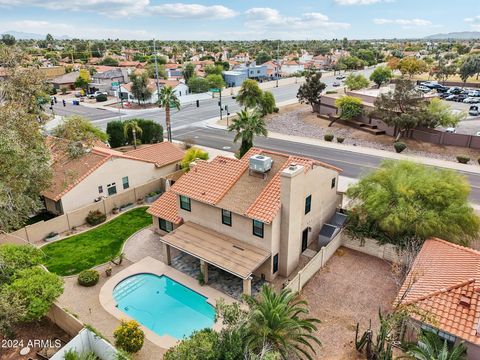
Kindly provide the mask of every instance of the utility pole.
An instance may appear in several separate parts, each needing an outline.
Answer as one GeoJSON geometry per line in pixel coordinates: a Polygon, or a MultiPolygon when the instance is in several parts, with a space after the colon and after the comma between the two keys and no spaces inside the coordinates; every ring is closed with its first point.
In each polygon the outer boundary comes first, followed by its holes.
{"type": "Polygon", "coordinates": [[[222,90],[223,89],[219,88],[219,95],[220,93],[219,99],[220,115],[220,120],[222,120],[222,90]]]}
{"type": "Polygon", "coordinates": [[[156,41],[157,40],[153,39],[153,49],[154,53],[155,69],[156,88],[157,90],[157,98],[158,100],[160,95],[159,92],[159,83],[158,66],[157,59],[156,44],[155,46],[156,41]]]}
{"type": "Polygon", "coordinates": [[[280,39],[277,44],[277,57],[276,70],[276,87],[280,86],[279,85],[279,65],[280,67],[279,58],[279,49],[280,39]]]}

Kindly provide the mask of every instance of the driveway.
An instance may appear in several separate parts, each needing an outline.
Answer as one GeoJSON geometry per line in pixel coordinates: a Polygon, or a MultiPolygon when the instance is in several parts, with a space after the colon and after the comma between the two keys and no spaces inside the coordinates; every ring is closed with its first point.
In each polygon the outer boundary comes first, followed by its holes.
{"type": "Polygon", "coordinates": [[[383,260],[356,251],[341,247],[323,268],[312,278],[301,292],[301,298],[308,301],[310,311],[310,315],[321,320],[316,333],[323,345],[316,355],[318,359],[327,360],[341,359],[345,360],[364,359],[364,357],[358,356],[354,344],[356,325],[359,321],[361,334],[367,328],[371,318],[373,330],[377,328],[378,322],[378,309],[389,310],[397,292],[396,286],[391,273],[391,265],[383,260]]]}

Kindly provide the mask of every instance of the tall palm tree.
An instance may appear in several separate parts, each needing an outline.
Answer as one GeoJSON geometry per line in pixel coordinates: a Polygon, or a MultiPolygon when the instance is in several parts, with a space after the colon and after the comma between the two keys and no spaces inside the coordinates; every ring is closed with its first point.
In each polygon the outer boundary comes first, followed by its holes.
{"type": "Polygon", "coordinates": [[[235,131],[236,133],[234,140],[234,143],[241,139],[241,144],[239,152],[239,157],[242,157],[253,145],[253,140],[255,135],[267,136],[268,134],[265,122],[257,111],[249,111],[245,109],[237,113],[237,118],[228,126],[228,131],[235,131]]]}
{"type": "Polygon", "coordinates": [[[142,129],[135,120],[129,120],[124,122],[124,132],[125,138],[128,138],[128,135],[130,131],[132,132],[134,143],[134,149],[136,149],[137,141],[136,136],[137,132],[140,136],[141,135],[143,131],[142,129]]]}
{"type": "Polygon", "coordinates": [[[449,348],[446,340],[444,341],[436,334],[430,331],[426,331],[421,335],[417,344],[408,351],[408,355],[409,355],[418,360],[463,360],[467,359],[467,349],[463,343],[456,345],[450,349],[449,348]]]}
{"type": "Polygon", "coordinates": [[[297,299],[297,294],[293,293],[290,289],[283,289],[278,295],[270,286],[264,285],[261,292],[257,298],[250,297],[246,300],[250,308],[250,318],[247,325],[246,335],[245,339],[247,347],[254,352],[267,348],[274,352],[278,352],[283,359],[300,359],[305,358],[312,360],[312,353],[315,354],[315,350],[313,344],[321,345],[320,340],[313,334],[317,329],[316,324],[320,322],[318,319],[305,317],[309,314],[306,301],[297,299]]]}
{"type": "Polygon", "coordinates": [[[175,93],[174,89],[170,86],[165,86],[161,88],[158,99],[158,105],[165,109],[165,115],[168,141],[172,143],[171,127],[170,114],[170,110],[171,106],[175,107],[180,110],[180,102],[175,93]]]}

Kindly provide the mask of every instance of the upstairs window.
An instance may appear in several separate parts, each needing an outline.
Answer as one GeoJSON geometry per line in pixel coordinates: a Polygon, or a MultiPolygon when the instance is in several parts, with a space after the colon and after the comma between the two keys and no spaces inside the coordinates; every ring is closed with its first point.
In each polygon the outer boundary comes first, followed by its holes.
{"type": "Polygon", "coordinates": [[[308,214],[311,210],[311,202],[312,196],[310,195],[306,197],[305,202],[305,214],[308,214]]]}
{"type": "Polygon", "coordinates": [[[166,232],[171,232],[173,229],[173,224],[170,222],[160,218],[159,221],[159,225],[160,229],[166,232]]]}
{"type": "Polygon", "coordinates": [[[180,196],[180,205],[181,209],[188,211],[191,211],[191,199],[188,197],[181,195],[180,196]]]}
{"type": "Polygon", "coordinates": [[[260,221],[257,220],[253,220],[253,235],[262,238],[264,237],[264,223],[260,221]]]}
{"type": "Polygon", "coordinates": [[[222,209],[222,224],[230,226],[232,226],[232,215],[231,211],[226,210],[222,209]]]}

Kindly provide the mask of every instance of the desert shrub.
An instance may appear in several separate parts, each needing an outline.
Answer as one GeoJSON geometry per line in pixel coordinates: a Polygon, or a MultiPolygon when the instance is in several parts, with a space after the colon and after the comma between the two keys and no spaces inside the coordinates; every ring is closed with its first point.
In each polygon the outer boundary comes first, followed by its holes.
{"type": "Polygon", "coordinates": [[[338,137],[336,138],[338,143],[343,143],[345,139],[344,137],[338,137]]]}
{"type": "Polygon", "coordinates": [[[117,347],[129,353],[135,353],[139,351],[142,347],[144,343],[145,334],[140,328],[139,323],[134,320],[127,321],[122,319],[120,326],[116,328],[114,332],[115,344],[117,347]]]}
{"type": "Polygon", "coordinates": [[[93,210],[89,212],[86,218],[86,222],[90,225],[92,226],[97,225],[104,222],[106,219],[106,215],[101,212],[102,211],[97,210],[93,210]]]}
{"type": "Polygon", "coordinates": [[[456,157],[457,161],[460,163],[465,164],[469,163],[470,159],[468,156],[460,155],[456,157]]]}
{"type": "Polygon", "coordinates": [[[335,90],[329,90],[325,92],[327,93],[325,94],[335,94],[338,92],[335,90]]]}
{"type": "Polygon", "coordinates": [[[106,133],[108,134],[109,138],[109,143],[112,148],[120,147],[121,146],[125,145],[126,141],[123,122],[118,120],[114,120],[107,123],[106,133]]]}
{"type": "Polygon", "coordinates": [[[67,88],[63,87],[61,88],[61,92],[64,96],[67,92],[67,88]]]}
{"type": "Polygon", "coordinates": [[[407,145],[405,143],[401,142],[395,142],[393,145],[395,150],[397,153],[401,153],[403,151],[407,148],[407,145]]]}
{"type": "Polygon", "coordinates": [[[335,101],[335,105],[340,111],[340,115],[341,119],[347,120],[351,120],[361,115],[363,111],[363,104],[361,99],[351,96],[343,96],[335,101]]]}
{"type": "Polygon", "coordinates": [[[273,111],[274,113],[278,113],[279,112],[279,108],[278,107],[274,107],[273,111]]]}
{"type": "Polygon", "coordinates": [[[334,135],[332,134],[325,134],[324,136],[324,140],[329,142],[333,141],[334,137],[334,135]]]}
{"type": "Polygon", "coordinates": [[[99,280],[99,273],[98,271],[93,269],[88,269],[90,270],[85,270],[79,273],[78,278],[78,283],[82,286],[89,287],[93,286],[97,284],[99,280]]]}
{"type": "Polygon", "coordinates": [[[96,96],[96,102],[102,102],[107,101],[107,96],[104,94],[100,94],[96,96]]]}

